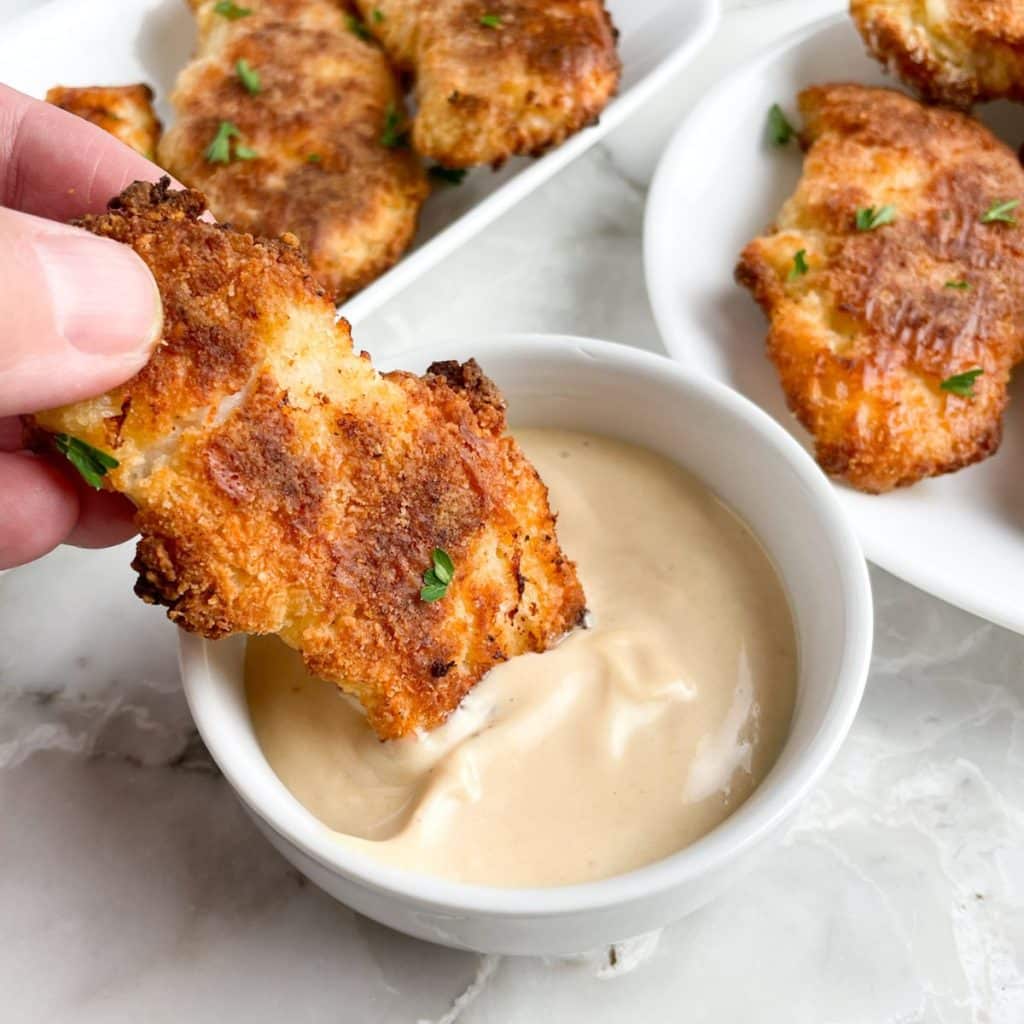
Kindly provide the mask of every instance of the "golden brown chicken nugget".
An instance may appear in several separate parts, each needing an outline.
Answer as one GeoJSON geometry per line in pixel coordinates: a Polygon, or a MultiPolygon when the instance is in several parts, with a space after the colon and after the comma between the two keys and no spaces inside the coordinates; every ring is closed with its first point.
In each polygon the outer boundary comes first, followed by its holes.
{"type": "Polygon", "coordinates": [[[198,55],[180,74],[171,100],[178,116],[159,148],[160,163],[185,184],[203,190],[217,219],[272,237],[289,231],[299,238],[315,274],[337,301],[343,300],[387,270],[405,250],[414,236],[419,209],[429,190],[425,174],[414,154],[403,144],[404,106],[398,79],[379,47],[350,30],[351,8],[331,0],[254,0],[232,6],[208,0],[194,0],[199,36],[198,55]]]}
{"type": "Polygon", "coordinates": [[[601,0],[438,0],[429,4],[415,0],[356,0],[365,22],[399,66],[413,73],[418,110],[411,130],[415,149],[450,168],[499,163],[516,154],[538,155],[597,119],[617,88],[620,71],[612,22],[601,0]]]}
{"type": "Polygon", "coordinates": [[[924,106],[898,92],[855,85],[828,85],[806,89],[799,97],[807,152],[802,179],[769,233],[746,246],[737,269],[738,280],[750,289],[771,320],[767,352],[777,368],[791,409],[815,438],[817,457],[823,468],[865,491],[880,492],[964,467],[991,455],[998,447],[1011,367],[1024,356],[1024,230],[1016,221],[1017,204],[1024,198],[1024,173],[1014,154],[979,123],[958,112],[924,106]]]}
{"type": "Polygon", "coordinates": [[[1024,99],[1024,5],[1017,0],[851,0],[849,10],[872,55],[928,100],[966,108],[976,101],[1000,98],[1024,99]]]}
{"type": "Polygon", "coordinates": [[[545,486],[506,429],[503,398],[475,364],[440,363],[423,377],[401,372],[378,374],[365,354],[354,353],[348,328],[312,276],[294,240],[266,241],[200,219],[206,200],[197,191],[171,191],[166,178],[158,185],[137,183],[111,202],[108,213],[80,221],[87,230],[132,245],[154,273],[165,305],[164,339],[146,367],[130,382],[98,398],[35,416],[35,428],[72,437],[116,460],[102,482],[133,500],[141,534],[135,562],[140,597],[167,606],[173,622],[208,637],[275,633],[302,654],[310,670],[358,697],[381,738],[393,738],[438,725],[490,668],[523,652],[544,650],[580,621],[585,601],[574,567],[559,548],[545,486]]]}
{"type": "Polygon", "coordinates": [[[149,86],[141,83],[126,86],[54,87],[46,93],[46,101],[98,126],[148,159],[154,161],[161,128],[152,106],[153,93],[149,86]]]}

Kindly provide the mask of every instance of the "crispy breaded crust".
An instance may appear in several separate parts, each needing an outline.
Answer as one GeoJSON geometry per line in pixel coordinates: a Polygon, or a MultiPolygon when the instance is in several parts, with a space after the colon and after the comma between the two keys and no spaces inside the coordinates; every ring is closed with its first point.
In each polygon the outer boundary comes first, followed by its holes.
{"type": "Polygon", "coordinates": [[[162,126],[152,109],[153,91],[148,85],[141,83],[127,86],[53,87],[46,93],[46,101],[98,126],[148,159],[154,160],[162,126]]]}
{"type": "Polygon", "coordinates": [[[243,5],[253,12],[232,21],[216,13],[214,0],[195,2],[200,43],[196,58],[181,72],[171,99],[178,117],[159,148],[161,164],[183,182],[204,192],[216,217],[255,233],[274,237],[289,231],[298,237],[319,280],[339,303],[376,278],[398,260],[413,238],[421,205],[429,190],[424,170],[409,149],[381,144],[389,109],[400,119],[405,117],[400,84],[379,47],[356,36],[346,26],[346,5],[328,0],[254,0],[243,5]],[[258,157],[214,164],[205,155],[222,122],[230,122],[241,132],[236,141],[256,151],[258,157]],[[246,90],[235,68],[242,59],[260,75],[260,91],[255,96],[246,90]]]}
{"type": "Polygon", "coordinates": [[[500,164],[512,155],[538,155],[597,119],[617,88],[621,66],[615,48],[616,32],[601,0],[434,0],[355,0],[368,26],[381,40],[392,59],[415,75],[418,110],[412,129],[413,145],[419,152],[449,167],[500,164]]]}
{"type": "Polygon", "coordinates": [[[850,12],[871,53],[893,73],[929,100],[965,108],[980,100],[1003,98],[1024,99],[1024,6],[1017,0],[944,0],[939,4],[922,0],[851,0],[850,12]]]}
{"type": "Polygon", "coordinates": [[[110,204],[108,213],[80,222],[94,233],[132,245],[153,271],[165,305],[163,344],[136,378],[96,399],[36,416],[35,427],[77,436],[119,460],[104,482],[129,497],[138,508],[137,591],[145,600],[166,605],[173,622],[206,636],[276,633],[301,652],[310,670],[358,697],[380,737],[390,738],[438,725],[492,666],[522,652],[544,650],[579,622],[585,602],[574,568],[558,545],[545,487],[506,429],[502,396],[475,364],[442,364],[422,378],[402,372],[379,375],[366,356],[353,353],[349,331],[309,272],[294,240],[268,241],[199,220],[206,201],[197,191],[171,192],[166,178],[160,185],[136,183],[110,204]],[[427,604],[418,594],[436,546],[448,551],[456,566],[454,579],[443,599],[427,604]]]}
{"type": "Polygon", "coordinates": [[[809,149],[799,187],[783,207],[771,233],[750,243],[741,256],[736,278],[752,292],[771,320],[767,351],[778,370],[791,409],[815,438],[817,457],[823,468],[865,491],[880,492],[963,467],[991,455],[998,447],[1010,369],[1024,354],[1024,229],[1015,224],[982,222],[983,215],[996,201],[1024,198],[1024,174],[1014,154],[977,122],[954,111],[925,107],[897,92],[851,85],[828,85],[804,90],[799,99],[809,149]],[[895,206],[896,222],[867,231],[855,228],[858,208],[895,206]],[[941,381],[974,368],[983,368],[971,399],[940,389],[941,381]],[[805,249],[809,272],[791,279],[795,253],[805,249]]]}

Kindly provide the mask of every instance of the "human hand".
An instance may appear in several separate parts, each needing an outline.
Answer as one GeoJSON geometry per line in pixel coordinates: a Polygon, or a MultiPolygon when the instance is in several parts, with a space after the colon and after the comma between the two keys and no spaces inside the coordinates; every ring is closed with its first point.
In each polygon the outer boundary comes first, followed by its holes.
{"type": "Polygon", "coordinates": [[[158,180],[161,170],[93,125],[0,84],[0,570],[37,558],[63,541],[89,547],[119,542],[132,535],[131,506],[119,495],[90,489],[70,465],[22,451],[19,416],[97,395],[133,376],[146,362],[160,335],[162,313],[157,287],[145,264],[130,248],[65,225],[67,219],[100,210],[132,180],[158,180]]]}

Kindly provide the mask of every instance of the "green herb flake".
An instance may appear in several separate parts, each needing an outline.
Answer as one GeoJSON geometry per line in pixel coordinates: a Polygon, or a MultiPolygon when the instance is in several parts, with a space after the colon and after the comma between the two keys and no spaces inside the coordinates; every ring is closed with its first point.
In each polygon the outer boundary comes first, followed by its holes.
{"type": "Polygon", "coordinates": [[[885,205],[877,208],[873,206],[856,210],[855,222],[858,231],[869,231],[893,222],[896,218],[896,208],[891,205],[885,205]]]}
{"type": "Polygon", "coordinates": [[[366,25],[360,19],[353,15],[347,15],[347,23],[349,31],[364,41],[371,41],[373,38],[372,34],[366,25]]]}
{"type": "Polygon", "coordinates": [[[231,158],[230,145],[231,138],[240,134],[237,127],[230,122],[222,121],[219,125],[215,136],[205,151],[205,159],[211,163],[229,163],[231,158]]]}
{"type": "Polygon", "coordinates": [[[779,104],[775,103],[769,108],[768,117],[768,135],[772,143],[777,146],[784,146],[797,134],[779,104]]]}
{"type": "Polygon", "coordinates": [[[226,121],[221,121],[216,134],[204,153],[206,160],[211,163],[229,163],[234,158],[242,160],[250,160],[259,156],[256,151],[238,141],[241,134],[238,128],[233,123],[226,121]],[[232,148],[232,139],[236,140],[232,148]]]}
{"type": "Polygon", "coordinates": [[[479,24],[482,26],[494,29],[500,29],[502,26],[502,17],[497,14],[485,14],[479,18],[479,24]]]}
{"type": "Polygon", "coordinates": [[[1017,223],[1013,213],[1021,202],[1020,198],[1004,201],[997,201],[982,215],[981,222],[986,223],[1002,222],[1012,225],[1017,223]]]}
{"type": "Polygon", "coordinates": [[[971,284],[965,280],[950,280],[944,283],[944,288],[954,290],[968,290],[971,288],[971,284]]]}
{"type": "Polygon", "coordinates": [[[229,0],[220,0],[214,7],[214,12],[232,21],[252,15],[252,9],[242,7],[229,0]]]}
{"type": "Polygon", "coordinates": [[[392,102],[387,107],[383,129],[380,138],[380,143],[384,146],[390,148],[397,148],[404,147],[408,140],[408,133],[404,128],[404,120],[402,115],[392,102]]]}
{"type": "Polygon", "coordinates": [[[320,163],[322,159],[321,154],[315,152],[308,154],[305,159],[307,163],[320,163]]]}
{"type": "Polygon", "coordinates": [[[104,452],[71,435],[62,433],[54,435],[54,445],[71,463],[89,485],[98,490],[102,488],[102,479],[108,471],[119,466],[119,461],[104,452]]]}
{"type": "Polygon", "coordinates": [[[420,598],[425,602],[433,602],[446,596],[449,585],[453,579],[455,570],[453,562],[447,552],[440,548],[435,548],[432,553],[432,564],[423,575],[423,585],[420,591],[420,598]]]}
{"type": "Polygon", "coordinates": [[[385,20],[385,16],[383,12],[378,8],[374,8],[372,12],[372,19],[375,24],[380,24],[385,20]]]}
{"type": "Polygon", "coordinates": [[[428,170],[429,177],[437,181],[441,182],[454,186],[460,185],[463,181],[468,171],[462,168],[449,168],[439,164],[430,166],[428,170]]]}
{"type": "Polygon", "coordinates": [[[788,275],[788,280],[793,281],[809,272],[809,266],[806,259],[806,249],[801,249],[794,254],[793,261],[793,265],[788,275]]]}
{"type": "Polygon", "coordinates": [[[974,383],[984,372],[982,368],[976,368],[948,377],[939,384],[941,389],[959,396],[969,398],[974,397],[974,383]]]}
{"type": "Polygon", "coordinates": [[[238,77],[241,83],[248,93],[252,95],[257,95],[261,92],[262,88],[261,76],[257,70],[253,69],[245,59],[240,59],[236,62],[235,69],[238,77]]]}

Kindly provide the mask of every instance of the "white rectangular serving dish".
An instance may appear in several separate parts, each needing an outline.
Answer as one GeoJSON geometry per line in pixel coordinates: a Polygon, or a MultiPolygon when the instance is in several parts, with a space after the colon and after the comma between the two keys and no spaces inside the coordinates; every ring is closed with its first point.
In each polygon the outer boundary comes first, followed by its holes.
{"type": "MultiPolygon", "coordinates": [[[[624,70],[619,94],[609,105],[598,122],[540,159],[514,159],[497,172],[477,168],[457,187],[436,191],[426,205],[413,247],[396,266],[343,305],[342,312],[352,323],[364,318],[620,124],[665,80],[695,55],[714,30],[718,17],[718,0],[609,0],[608,6],[620,33],[619,46],[624,70]]],[[[0,81],[40,99],[51,85],[115,85],[143,81],[155,88],[158,111],[165,124],[173,120],[166,100],[179,69],[190,59],[194,40],[193,21],[184,0],[107,0],[100,4],[69,0],[51,0],[38,9],[0,25],[0,81]]]]}

